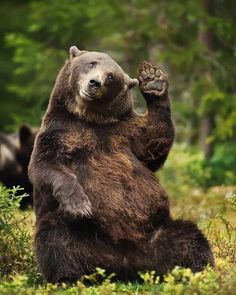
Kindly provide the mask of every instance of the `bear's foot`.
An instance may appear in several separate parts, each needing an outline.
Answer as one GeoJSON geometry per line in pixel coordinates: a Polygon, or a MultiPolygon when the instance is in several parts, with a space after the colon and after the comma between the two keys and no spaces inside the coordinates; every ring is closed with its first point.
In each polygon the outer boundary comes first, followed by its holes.
{"type": "Polygon", "coordinates": [[[198,228],[197,225],[189,221],[175,220],[171,220],[161,227],[153,235],[150,241],[149,248],[150,246],[150,254],[154,262],[153,269],[157,270],[158,275],[164,275],[176,266],[190,268],[194,272],[202,271],[207,265],[214,267],[214,259],[209,242],[204,235],[198,228]]]}
{"type": "Polygon", "coordinates": [[[145,61],[140,64],[139,69],[139,75],[138,79],[140,84],[140,88],[143,93],[143,94],[147,94],[156,96],[161,97],[167,92],[168,86],[167,75],[157,66],[145,61]]]}

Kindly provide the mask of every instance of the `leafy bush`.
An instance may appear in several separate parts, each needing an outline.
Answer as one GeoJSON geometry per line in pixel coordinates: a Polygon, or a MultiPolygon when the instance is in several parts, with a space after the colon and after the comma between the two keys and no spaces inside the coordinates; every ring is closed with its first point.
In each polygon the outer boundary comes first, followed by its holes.
{"type": "Polygon", "coordinates": [[[203,154],[195,149],[183,144],[175,144],[162,171],[158,173],[161,180],[170,191],[174,193],[176,197],[187,191],[190,187],[199,188],[197,187],[208,188],[213,186],[226,185],[235,185],[236,165],[236,161],[234,149],[235,149],[235,143],[217,144],[214,155],[210,160],[204,160],[203,154]]]}
{"type": "Polygon", "coordinates": [[[207,179],[210,177],[210,173],[209,169],[202,169],[203,155],[194,151],[184,144],[175,144],[169,155],[169,156],[162,170],[158,172],[158,176],[161,182],[168,191],[175,197],[186,195],[191,187],[199,187],[200,185],[199,181],[202,179],[207,179]]]}
{"type": "Polygon", "coordinates": [[[231,185],[235,184],[236,166],[235,148],[236,142],[232,140],[232,142],[219,143],[215,148],[215,152],[211,160],[205,163],[205,165],[211,168],[211,180],[205,185],[212,185],[210,186],[223,184],[226,185],[231,185]]]}
{"type": "MultiPolygon", "coordinates": [[[[222,261],[218,261],[218,265],[221,269],[221,272],[216,272],[211,268],[207,268],[202,272],[193,274],[189,269],[184,269],[177,267],[173,269],[171,273],[165,276],[164,281],[160,283],[158,277],[155,277],[153,272],[151,272],[141,275],[144,280],[144,284],[125,284],[112,282],[111,277],[106,277],[104,271],[100,269],[97,270],[99,275],[103,275],[103,281],[99,284],[95,282],[92,286],[88,286],[81,280],[76,283],[72,286],[67,286],[65,283],[59,286],[51,284],[42,285],[36,288],[28,285],[26,276],[16,276],[9,282],[5,281],[0,284],[0,292],[2,295],[15,294],[62,294],[101,295],[124,294],[154,294],[185,295],[200,294],[204,295],[217,294],[222,295],[231,294],[233,295],[236,289],[236,281],[235,277],[236,273],[236,267],[233,267],[229,273],[228,268],[222,261]]],[[[96,274],[89,276],[93,282],[96,274]]]]}
{"type": "Polygon", "coordinates": [[[37,274],[35,266],[35,260],[32,251],[32,241],[30,225],[33,217],[32,214],[19,212],[20,201],[27,195],[23,194],[19,195],[22,189],[18,187],[11,189],[7,189],[1,186],[0,187],[0,256],[0,277],[3,278],[7,276],[25,272],[26,270],[29,275],[29,279],[37,274]]]}

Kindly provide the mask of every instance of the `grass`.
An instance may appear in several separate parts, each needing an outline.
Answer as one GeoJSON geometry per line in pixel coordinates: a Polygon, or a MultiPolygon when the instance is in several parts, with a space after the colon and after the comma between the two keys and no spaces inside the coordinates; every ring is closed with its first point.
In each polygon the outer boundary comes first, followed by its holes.
{"type": "Polygon", "coordinates": [[[182,269],[177,267],[170,273],[166,275],[163,282],[159,282],[159,278],[154,276],[154,272],[140,274],[144,282],[143,284],[132,284],[114,283],[111,276],[106,276],[104,270],[98,269],[97,274],[88,277],[94,283],[88,287],[82,279],[72,286],[63,285],[59,286],[45,283],[37,269],[32,249],[32,242],[34,215],[32,211],[20,212],[18,208],[21,197],[15,198],[19,189],[8,190],[0,186],[0,278],[0,294],[89,294],[93,295],[98,294],[190,294],[236,294],[236,206],[235,187],[217,187],[207,190],[185,188],[184,194],[174,195],[174,191],[170,192],[171,198],[171,205],[174,218],[181,218],[195,220],[211,242],[216,262],[216,266],[214,270],[208,267],[202,272],[193,275],[189,269],[182,269]],[[97,283],[96,277],[103,278],[97,283]]]}

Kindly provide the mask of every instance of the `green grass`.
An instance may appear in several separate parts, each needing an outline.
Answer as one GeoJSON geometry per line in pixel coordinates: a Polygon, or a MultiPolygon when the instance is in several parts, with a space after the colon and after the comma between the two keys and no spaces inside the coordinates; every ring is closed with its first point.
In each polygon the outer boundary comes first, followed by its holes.
{"type": "Polygon", "coordinates": [[[144,282],[143,284],[132,284],[114,283],[111,276],[106,276],[104,271],[100,269],[97,270],[97,274],[89,277],[93,284],[88,287],[82,279],[72,286],[63,285],[59,286],[45,283],[37,269],[34,256],[32,252],[32,243],[34,216],[33,211],[21,212],[18,210],[20,198],[15,197],[17,193],[18,189],[10,190],[0,187],[0,278],[0,294],[92,294],[99,294],[103,295],[110,294],[219,294],[236,294],[236,206],[235,187],[217,187],[207,190],[185,188],[185,193],[181,195],[177,194],[173,191],[170,191],[171,206],[174,218],[182,218],[194,220],[204,232],[207,236],[211,243],[216,261],[216,266],[214,270],[208,267],[202,272],[194,274],[188,269],[181,269],[176,267],[170,274],[166,275],[163,282],[159,282],[159,278],[154,276],[154,272],[140,274],[144,282]],[[96,277],[103,278],[97,283],[96,277]]]}

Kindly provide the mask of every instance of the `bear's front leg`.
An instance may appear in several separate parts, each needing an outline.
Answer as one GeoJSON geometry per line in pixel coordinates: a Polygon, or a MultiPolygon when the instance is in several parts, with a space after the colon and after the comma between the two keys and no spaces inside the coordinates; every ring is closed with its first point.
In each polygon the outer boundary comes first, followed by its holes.
{"type": "MultiPolygon", "coordinates": [[[[91,203],[88,197],[85,193],[76,176],[72,172],[68,171],[66,167],[59,164],[60,163],[55,164],[55,159],[53,164],[52,161],[53,161],[52,157],[39,161],[41,153],[39,148],[33,155],[29,167],[29,178],[32,184],[40,191],[45,188],[49,187],[52,193],[52,197],[58,202],[58,210],[68,217],[73,218],[79,218],[88,216],[92,215],[91,203]]],[[[35,205],[40,201],[35,198],[35,205]]]]}
{"type": "Polygon", "coordinates": [[[74,174],[70,173],[65,173],[61,174],[59,173],[55,178],[53,184],[53,195],[59,202],[59,208],[58,210],[62,212],[65,216],[68,216],[72,218],[81,217],[87,217],[92,215],[91,208],[91,203],[88,198],[80,184],[78,182],[77,178],[74,174]]]}
{"type": "Polygon", "coordinates": [[[147,104],[147,111],[145,115],[135,117],[131,124],[131,128],[130,133],[134,136],[131,136],[131,143],[132,149],[137,158],[144,163],[150,170],[155,171],[162,166],[166,159],[174,139],[174,126],[171,117],[171,111],[170,102],[168,94],[168,84],[167,77],[160,68],[147,62],[140,63],[139,72],[139,77],[140,89],[147,104]]]}

